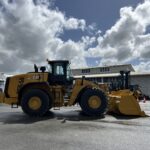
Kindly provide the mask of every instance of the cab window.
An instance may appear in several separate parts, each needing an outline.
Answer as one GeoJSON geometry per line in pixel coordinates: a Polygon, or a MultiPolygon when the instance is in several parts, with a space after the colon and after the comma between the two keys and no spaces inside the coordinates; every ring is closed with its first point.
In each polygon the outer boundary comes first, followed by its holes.
{"type": "Polygon", "coordinates": [[[64,69],[62,65],[55,65],[54,70],[54,75],[64,75],[64,69]]]}

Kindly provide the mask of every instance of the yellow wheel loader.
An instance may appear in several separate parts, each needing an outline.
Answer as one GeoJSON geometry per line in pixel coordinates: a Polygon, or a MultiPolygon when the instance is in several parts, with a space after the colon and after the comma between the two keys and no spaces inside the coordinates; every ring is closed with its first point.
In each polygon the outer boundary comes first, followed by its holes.
{"type": "Polygon", "coordinates": [[[147,116],[144,111],[141,110],[140,106],[138,101],[140,94],[138,90],[132,92],[129,86],[129,78],[130,72],[128,71],[120,71],[120,81],[118,85],[111,89],[110,93],[108,95],[108,112],[112,112],[118,114],[124,115],[139,116],[143,116],[141,117],[147,116]]]}
{"type": "Polygon", "coordinates": [[[71,75],[69,67],[69,61],[62,60],[54,61],[48,61],[48,67],[43,66],[39,68],[35,65],[34,66],[35,71],[24,74],[17,75],[7,78],[6,80],[4,92],[0,93],[0,103],[10,104],[12,107],[21,106],[23,111],[30,116],[43,116],[46,112],[52,108],[57,108],[61,107],[65,105],[70,106],[74,105],[77,103],[79,103],[83,111],[87,115],[99,115],[103,114],[106,110],[107,106],[107,97],[104,92],[100,89],[98,85],[92,82],[85,80],[84,78],[75,80],[75,82],[71,75]]]}
{"type": "Polygon", "coordinates": [[[71,106],[79,103],[83,111],[86,115],[90,115],[95,116],[103,114],[107,110],[108,112],[112,112],[123,115],[147,116],[141,109],[137,100],[139,94],[131,91],[128,86],[128,76],[129,72],[121,72],[121,86],[111,90],[109,94],[107,86],[103,84],[99,85],[87,80],[83,77],[82,79],[78,79],[74,80],[71,74],[69,67],[69,61],[59,60],[61,61],[48,61],[48,67],[40,67],[40,70],[35,64],[34,67],[35,71],[24,74],[8,77],[6,81],[4,92],[0,92],[0,102],[2,103],[9,104],[13,107],[11,108],[21,106],[23,111],[30,116],[43,116],[46,112],[52,108],[59,108],[63,106],[71,106]]]}

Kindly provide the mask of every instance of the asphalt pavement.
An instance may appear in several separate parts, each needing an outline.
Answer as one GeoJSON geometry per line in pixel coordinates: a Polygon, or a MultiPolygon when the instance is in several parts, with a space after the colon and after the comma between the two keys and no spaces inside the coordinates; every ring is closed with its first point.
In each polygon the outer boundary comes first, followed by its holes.
{"type": "MultiPolygon", "coordinates": [[[[6,106],[0,105],[0,150],[150,150],[150,117],[131,117],[112,115],[107,114],[103,116],[97,117],[90,117],[84,116],[78,106],[73,107],[61,108],[61,110],[53,110],[43,117],[39,118],[31,118],[25,115],[20,108],[18,109],[11,109],[10,106],[6,106]]],[[[150,102],[145,102],[147,103],[140,102],[141,108],[146,111],[146,113],[150,115],[150,102]]]]}

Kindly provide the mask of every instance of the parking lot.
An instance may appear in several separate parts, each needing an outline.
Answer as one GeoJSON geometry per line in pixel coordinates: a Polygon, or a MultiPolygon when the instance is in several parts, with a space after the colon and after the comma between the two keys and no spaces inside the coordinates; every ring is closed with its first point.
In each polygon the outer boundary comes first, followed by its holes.
{"type": "MultiPolygon", "coordinates": [[[[0,108],[0,150],[37,150],[100,150],[128,150],[126,149],[135,150],[149,150],[150,144],[150,118],[148,117],[141,118],[137,117],[113,116],[107,114],[103,116],[96,118],[84,116],[78,106],[73,107],[61,108],[61,110],[53,110],[45,116],[41,118],[31,118],[25,115],[20,108],[18,109],[11,109],[10,106],[5,106],[1,105],[0,108]]],[[[150,103],[148,102],[145,103],[141,102],[140,104],[143,110],[145,110],[147,114],[150,114],[150,103]]]]}

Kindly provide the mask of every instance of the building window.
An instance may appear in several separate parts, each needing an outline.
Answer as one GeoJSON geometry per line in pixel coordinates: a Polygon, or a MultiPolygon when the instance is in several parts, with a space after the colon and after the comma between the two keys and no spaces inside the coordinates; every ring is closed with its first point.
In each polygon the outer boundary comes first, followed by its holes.
{"type": "Polygon", "coordinates": [[[90,73],[90,69],[84,69],[83,68],[82,73],[90,73]]]}
{"type": "Polygon", "coordinates": [[[102,67],[101,69],[100,67],[100,72],[109,72],[110,70],[110,68],[108,67],[102,67]]]}
{"type": "Polygon", "coordinates": [[[102,79],[101,78],[97,78],[98,83],[99,82],[102,82],[102,79]]]}
{"type": "Polygon", "coordinates": [[[109,81],[109,79],[108,78],[104,78],[104,83],[108,83],[109,81]]]}

